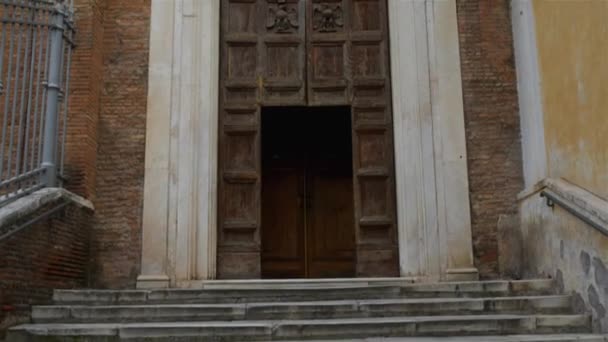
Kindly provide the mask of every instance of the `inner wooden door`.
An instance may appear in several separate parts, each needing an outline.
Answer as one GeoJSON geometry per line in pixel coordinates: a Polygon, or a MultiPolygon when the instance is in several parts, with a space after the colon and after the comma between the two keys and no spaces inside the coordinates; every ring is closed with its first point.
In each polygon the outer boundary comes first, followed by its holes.
{"type": "Polygon", "coordinates": [[[262,278],[333,278],[354,276],[356,269],[355,221],[353,187],[350,107],[295,108],[281,107],[262,110],[262,228],[262,278]]]}

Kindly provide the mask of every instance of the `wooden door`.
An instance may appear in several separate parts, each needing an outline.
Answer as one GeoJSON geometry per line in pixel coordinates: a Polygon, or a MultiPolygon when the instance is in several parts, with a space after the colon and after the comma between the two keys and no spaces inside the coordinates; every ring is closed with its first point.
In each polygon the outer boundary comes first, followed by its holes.
{"type": "Polygon", "coordinates": [[[262,199],[262,277],[269,279],[294,278],[335,278],[355,276],[355,261],[356,255],[352,174],[350,169],[337,168],[333,165],[320,164],[313,160],[307,164],[280,166],[276,164],[264,168],[262,199]]]}
{"type": "Polygon", "coordinates": [[[393,276],[398,274],[394,181],[387,8],[384,0],[222,0],[222,13],[219,142],[219,189],[218,278],[259,278],[261,274],[261,189],[260,106],[315,106],[346,105],[352,108],[353,197],[355,211],[357,276],[393,276]]]}
{"type": "Polygon", "coordinates": [[[333,107],[307,108],[282,107],[264,110],[263,119],[262,160],[262,277],[267,278],[327,278],[350,277],[355,276],[355,234],[350,111],[348,107],[337,108],[333,107]]]}
{"type": "Polygon", "coordinates": [[[387,7],[386,0],[312,0],[307,2],[307,43],[308,65],[307,73],[308,103],[315,106],[334,105],[348,105],[352,106],[354,188],[357,253],[357,276],[395,276],[399,275],[395,199],[393,141],[389,59],[387,7]]]}
{"type": "Polygon", "coordinates": [[[217,270],[218,278],[257,278],[261,276],[260,256],[261,190],[260,105],[302,105],[306,103],[305,75],[305,43],[304,0],[221,0],[221,45],[219,143],[218,249],[217,270]]]}

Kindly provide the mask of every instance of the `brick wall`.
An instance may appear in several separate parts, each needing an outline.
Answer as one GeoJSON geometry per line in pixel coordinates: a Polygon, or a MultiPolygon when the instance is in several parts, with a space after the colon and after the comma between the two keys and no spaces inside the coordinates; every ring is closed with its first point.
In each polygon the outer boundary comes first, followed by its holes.
{"type": "Polygon", "coordinates": [[[78,288],[86,286],[88,281],[89,247],[89,227],[91,215],[83,209],[69,206],[61,214],[28,227],[1,241],[0,242],[0,335],[3,329],[19,321],[28,320],[30,305],[49,303],[53,288],[78,288]]]}
{"type": "Polygon", "coordinates": [[[509,0],[457,0],[457,6],[461,53],[465,119],[467,143],[471,204],[474,253],[476,265],[485,279],[497,276],[498,268],[497,223],[500,214],[517,213],[516,196],[523,188],[522,164],[516,76],[510,16],[509,0]]]}
{"type": "Polygon", "coordinates": [[[68,115],[69,123],[66,139],[66,175],[68,179],[66,186],[69,190],[93,201],[95,200],[95,184],[98,136],[98,119],[102,74],[102,63],[103,7],[106,0],[76,0],[75,4],[77,33],[75,39],[77,47],[73,52],[70,87],[70,106],[68,115]]]}
{"type": "Polygon", "coordinates": [[[144,175],[145,129],[146,118],[150,0],[105,0],[103,32],[103,73],[102,90],[100,100],[96,189],[97,194],[95,202],[96,212],[93,247],[96,258],[97,287],[133,287],[140,268],[143,191],[144,175]]]}

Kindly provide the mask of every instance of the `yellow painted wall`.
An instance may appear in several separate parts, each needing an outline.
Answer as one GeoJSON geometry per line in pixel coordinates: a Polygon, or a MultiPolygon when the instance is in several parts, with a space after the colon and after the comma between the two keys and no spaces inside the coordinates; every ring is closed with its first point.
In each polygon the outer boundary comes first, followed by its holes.
{"type": "Polygon", "coordinates": [[[548,168],[551,177],[561,177],[608,200],[608,0],[533,0],[536,23],[541,85],[543,100],[548,168]]]}

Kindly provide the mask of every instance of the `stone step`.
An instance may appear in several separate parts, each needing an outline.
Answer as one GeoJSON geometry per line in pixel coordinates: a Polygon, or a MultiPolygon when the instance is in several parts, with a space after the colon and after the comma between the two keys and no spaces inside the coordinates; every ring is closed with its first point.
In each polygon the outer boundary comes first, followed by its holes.
{"type": "MultiPolygon", "coordinates": [[[[390,338],[378,338],[350,339],[347,341],[354,342],[608,342],[608,335],[594,335],[572,334],[562,334],[560,335],[520,335],[498,336],[478,336],[456,337],[412,337],[390,338]]],[[[60,338],[53,340],[57,342],[87,342],[82,339],[79,340],[73,337],[65,337],[64,339],[60,338]]],[[[182,339],[181,341],[211,341],[208,339],[201,340],[195,337],[182,339]]],[[[339,340],[308,340],[308,342],[342,342],[339,340]]],[[[104,341],[103,337],[98,338],[92,337],[89,342],[96,340],[100,342],[104,341]]],[[[279,342],[294,342],[294,340],[289,341],[276,341],[279,342]]],[[[35,338],[27,341],[35,342],[35,338]]],[[[37,340],[43,340],[42,336],[37,340]]],[[[129,341],[137,342],[132,339],[129,341]]],[[[0,342],[9,342],[1,340],[0,342]]]]}
{"type": "MultiPolygon", "coordinates": [[[[608,335],[592,335],[570,334],[563,334],[559,335],[520,335],[498,336],[478,336],[456,337],[412,337],[390,338],[372,338],[348,340],[351,342],[608,342],[608,335]]],[[[308,342],[340,342],[336,340],[311,340],[308,342]]],[[[289,341],[277,341],[280,342],[291,342],[289,341]]]]}
{"type": "Polygon", "coordinates": [[[417,316],[498,313],[507,314],[545,314],[570,313],[571,296],[550,296],[477,298],[437,298],[327,301],[306,302],[213,304],[149,305],[109,306],[34,306],[32,314],[33,321],[37,323],[100,323],[123,322],[165,322],[188,321],[225,321],[240,320],[317,319],[411,316],[417,316]]]}
{"type": "Polygon", "coordinates": [[[385,318],[261,321],[203,322],[139,323],[117,324],[39,324],[23,325],[9,330],[8,340],[17,342],[54,341],[101,341],[108,342],[124,340],[135,341],[159,341],[169,339],[173,342],[190,341],[258,341],[281,340],[346,339],[373,337],[473,336],[519,334],[588,333],[590,328],[590,318],[584,315],[491,315],[475,316],[459,315],[454,316],[399,317],[385,318]]]}
{"type": "Polygon", "coordinates": [[[398,277],[392,277],[388,278],[342,278],[320,279],[256,279],[234,280],[205,280],[200,283],[200,288],[207,289],[261,289],[292,288],[301,289],[305,288],[350,287],[373,286],[389,286],[411,284],[415,282],[416,278],[398,277]]]}
{"type": "Polygon", "coordinates": [[[123,291],[103,290],[59,290],[54,292],[53,300],[57,304],[117,305],[124,304],[162,304],[221,303],[306,301],[317,300],[380,299],[409,298],[494,297],[532,295],[545,295],[555,293],[553,280],[497,281],[475,282],[460,282],[425,284],[407,284],[397,278],[396,283],[376,284],[368,285],[364,284],[348,285],[330,284],[298,287],[294,285],[284,286],[280,283],[271,286],[265,283],[263,287],[243,287],[237,283],[229,284],[219,284],[201,289],[130,290],[123,291]]]}

